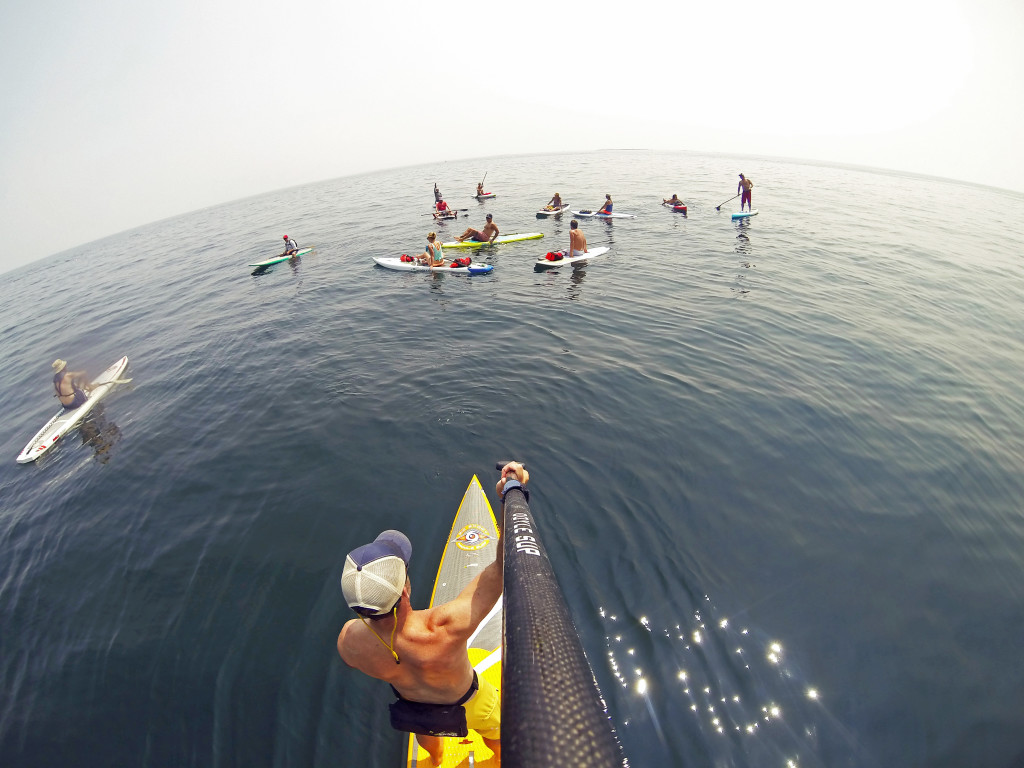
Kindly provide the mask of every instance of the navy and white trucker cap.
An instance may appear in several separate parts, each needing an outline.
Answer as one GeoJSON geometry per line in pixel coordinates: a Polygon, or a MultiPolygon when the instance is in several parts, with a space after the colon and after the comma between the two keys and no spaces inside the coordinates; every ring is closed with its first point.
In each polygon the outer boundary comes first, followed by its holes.
{"type": "Polygon", "coordinates": [[[386,530],[379,534],[373,542],[354,549],[347,555],[341,579],[341,587],[348,605],[364,615],[379,616],[389,613],[400,599],[406,582],[408,565],[411,558],[411,541],[398,530],[386,530]]]}

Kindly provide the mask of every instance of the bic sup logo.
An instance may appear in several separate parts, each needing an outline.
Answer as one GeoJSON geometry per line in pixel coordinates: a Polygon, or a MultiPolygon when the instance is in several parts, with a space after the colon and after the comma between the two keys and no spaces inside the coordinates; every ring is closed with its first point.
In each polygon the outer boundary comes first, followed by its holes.
{"type": "Polygon", "coordinates": [[[462,528],[455,538],[455,543],[458,548],[465,551],[473,551],[478,550],[486,546],[490,541],[492,537],[482,526],[475,524],[469,524],[462,528]]]}

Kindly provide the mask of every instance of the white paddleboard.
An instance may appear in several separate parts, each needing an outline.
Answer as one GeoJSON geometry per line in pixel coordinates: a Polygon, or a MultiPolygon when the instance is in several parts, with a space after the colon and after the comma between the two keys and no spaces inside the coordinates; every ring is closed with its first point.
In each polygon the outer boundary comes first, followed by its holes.
{"type": "Polygon", "coordinates": [[[295,258],[301,257],[303,255],[312,251],[312,247],[299,249],[294,255],[279,255],[261,262],[248,264],[251,267],[265,267],[295,258]]]}
{"type": "Polygon", "coordinates": [[[62,408],[28,443],[16,459],[21,464],[32,462],[40,457],[56,445],[64,435],[78,425],[103,397],[116,386],[115,381],[127,367],[129,359],[125,356],[106,369],[93,380],[87,401],[77,408],[70,410],[62,408]]]}
{"type": "Polygon", "coordinates": [[[535,263],[534,267],[535,271],[540,271],[566,265],[584,262],[607,253],[611,249],[602,246],[590,249],[588,252],[578,256],[568,257],[558,260],[549,260],[545,257],[539,258],[535,263]]]}
{"type": "Polygon", "coordinates": [[[617,218],[636,218],[636,215],[614,212],[608,214],[589,211],[572,211],[572,215],[583,218],[600,218],[604,219],[617,218]]]}
{"type": "Polygon", "coordinates": [[[559,215],[569,208],[568,204],[564,204],[559,208],[548,208],[546,207],[539,210],[536,215],[540,218],[559,215]]]}
{"type": "Polygon", "coordinates": [[[481,195],[479,194],[472,196],[479,200],[483,200],[490,199],[496,197],[496,193],[485,193],[481,195]]]}
{"type": "Polygon", "coordinates": [[[734,213],[731,215],[733,220],[748,218],[752,216],[756,216],[758,213],[758,209],[753,209],[755,210],[750,211],[734,213]]]}
{"type": "Polygon", "coordinates": [[[490,273],[493,269],[493,265],[484,263],[472,263],[467,267],[451,267],[451,262],[447,262],[443,265],[434,267],[414,262],[403,262],[400,257],[373,257],[374,261],[381,267],[398,271],[417,272],[432,272],[475,275],[490,273]]]}

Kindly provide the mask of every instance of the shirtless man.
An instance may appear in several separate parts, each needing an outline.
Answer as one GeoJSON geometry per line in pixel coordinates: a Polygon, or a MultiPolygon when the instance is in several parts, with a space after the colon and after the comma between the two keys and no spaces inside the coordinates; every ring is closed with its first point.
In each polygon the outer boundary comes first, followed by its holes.
{"type": "MultiPolygon", "coordinates": [[[[343,662],[374,678],[390,683],[399,697],[398,706],[404,701],[450,706],[457,702],[465,708],[468,727],[478,732],[500,760],[500,695],[486,679],[476,676],[468,656],[468,640],[493,607],[503,590],[503,547],[501,541],[503,513],[498,515],[497,557],[450,602],[421,611],[410,607],[411,583],[406,575],[412,547],[407,537],[396,530],[383,531],[374,542],[355,549],[347,556],[341,580],[342,590],[348,604],[360,617],[346,622],[336,643],[343,662]]],[[[428,709],[417,732],[417,742],[428,751],[435,767],[443,762],[443,736],[430,734],[450,728],[428,709]]],[[[504,466],[495,490],[503,497],[505,489],[526,484],[529,476],[523,465],[512,461],[504,466]]]]}
{"type": "Polygon", "coordinates": [[[429,266],[442,266],[445,260],[440,242],[436,242],[436,233],[432,231],[428,234],[427,238],[428,244],[425,252],[419,254],[416,258],[419,263],[429,266]]]}
{"type": "Polygon", "coordinates": [[[499,230],[497,226],[493,224],[491,213],[486,214],[486,224],[481,232],[470,227],[460,236],[454,238],[459,242],[463,242],[468,239],[477,242],[486,242],[493,243],[499,234],[499,230]]]}
{"type": "Polygon", "coordinates": [[[680,205],[684,205],[683,201],[678,198],[677,194],[674,193],[671,198],[663,200],[663,204],[669,204],[675,206],[680,205]]]}
{"type": "Polygon", "coordinates": [[[67,364],[64,360],[58,359],[53,362],[52,366],[55,371],[53,382],[60,403],[67,410],[71,410],[84,404],[88,397],[88,386],[84,383],[86,371],[66,371],[67,364]]]}
{"type": "Polygon", "coordinates": [[[740,173],[739,176],[738,190],[737,194],[741,194],[741,213],[744,209],[744,204],[746,204],[748,211],[752,209],[751,195],[751,191],[753,184],[751,180],[745,178],[744,174],[740,173]]]}
{"type": "Polygon", "coordinates": [[[578,229],[579,224],[577,220],[573,219],[570,224],[570,234],[569,257],[579,256],[589,252],[587,246],[586,238],[583,232],[578,229]]]}

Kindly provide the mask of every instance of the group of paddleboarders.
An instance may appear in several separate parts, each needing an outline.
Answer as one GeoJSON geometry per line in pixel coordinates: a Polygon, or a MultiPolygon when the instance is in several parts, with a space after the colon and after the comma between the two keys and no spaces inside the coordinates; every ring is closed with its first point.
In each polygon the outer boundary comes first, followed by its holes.
{"type": "MultiPolygon", "coordinates": [[[[417,742],[428,752],[435,767],[444,760],[444,737],[466,727],[477,731],[500,763],[500,695],[493,685],[475,672],[468,656],[468,642],[503,592],[503,512],[497,516],[496,560],[480,572],[451,602],[421,610],[411,607],[411,582],[407,574],[413,546],[403,532],[384,530],[374,541],[348,552],[340,582],[345,601],[359,616],[345,623],[337,639],[337,651],[346,665],[390,684],[397,700],[390,705],[391,726],[397,730],[417,734],[417,742]]],[[[516,461],[505,464],[495,489],[503,504],[505,492],[513,487],[525,487],[530,476],[526,469],[516,461]]]]}

